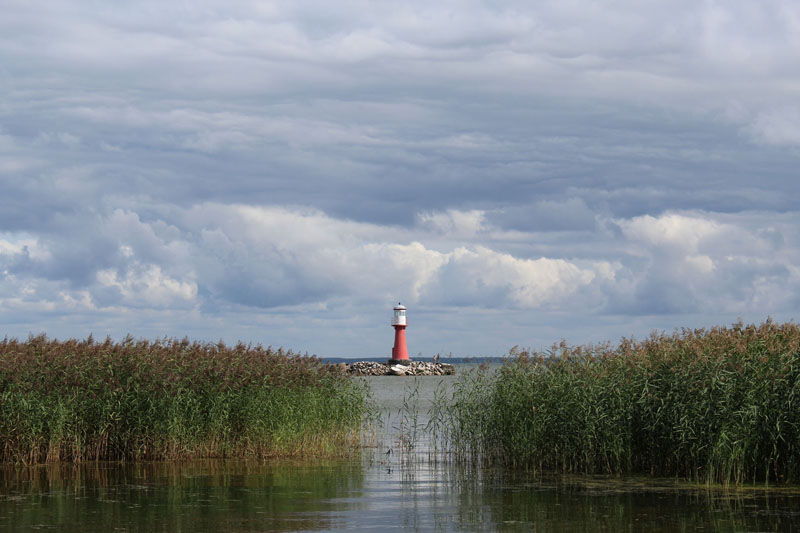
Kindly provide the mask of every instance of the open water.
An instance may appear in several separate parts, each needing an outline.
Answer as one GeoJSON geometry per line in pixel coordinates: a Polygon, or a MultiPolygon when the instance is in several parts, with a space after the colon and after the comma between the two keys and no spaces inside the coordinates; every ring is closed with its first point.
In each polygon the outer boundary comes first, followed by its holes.
{"type": "Polygon", "coordinates": [[[0,531],[321,531],[345,529],[387,531],[800,531],[800,490],[748,488],[728,491],[687,488],[671,480],[611,479],[579,477],[535,478],[524,472],[462,468],[434,459],[429,441],[412,431],[425,425],[427,408],[436,391],[450,387],[453,377],[368,377],[377,401],[382,405],[384,424],[375,447],[367,449],[362,457],[337,461],[272,462],[214,461],[171,463],[69,465],[0,469],[0,531]]]}

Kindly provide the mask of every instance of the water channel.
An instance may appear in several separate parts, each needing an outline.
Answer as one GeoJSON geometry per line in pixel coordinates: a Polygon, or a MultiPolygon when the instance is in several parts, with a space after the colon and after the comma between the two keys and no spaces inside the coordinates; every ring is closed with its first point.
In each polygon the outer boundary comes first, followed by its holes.
{"type": "Polygon", "coordinates": [[[367,378],[383,411],[383,431],[375,445],[353,460],[273,462],[215,461],[176,463],[54,465],[23,469],[10,467],[0,468],[0,531],[320,531],[346,529],[366,530],[459,531],[800,531],[800,490],[749,488],[725,490],[689,487],[673,480],[588,478],[584,477],[535,478],[524,472],[465,468],[432,459],[430,443],[420,434],[411,449],[403,445],[401,434],[425,425],[427,409],[435,391],[450,386],[453,377],[367,378]]]}

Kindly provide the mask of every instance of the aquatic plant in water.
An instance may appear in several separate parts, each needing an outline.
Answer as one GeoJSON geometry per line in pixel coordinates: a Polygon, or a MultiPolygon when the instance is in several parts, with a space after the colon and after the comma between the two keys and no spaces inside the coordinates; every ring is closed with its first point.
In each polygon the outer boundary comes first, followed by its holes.
{"type": "Polygon", "coordinates": [[[655,333],[643,341],[624,339],[615,348],[608,345],[571,347],[562,342],[547,352],[516,351],[494,376],[480,371],[461,376],[446,407],[445,439],[450,449],[459,459],[528,467],[541,472],[675,476],[711,483],[775,482],[796,484],[800,477],[800,327],[795,323],[778,324],[768,321],[758,326],[738,323],[728,327],[678,331],[672,334],[655,333]]]}
{"type": "Polygon", "coordinates": [[[38,335],[23,342],[7,338],[0,342],[0,461],[26,464],[59,461],[161,459],[212,457],[259,457],[279,455],[339,455],[358,446],[360,426],[367,404],[366,384],[339,374],[315,358],[259,346],[199,343],[173,339],[151,341],[128,338],[117,344],[109,339],[98,343],[92,338],[59,342],[38,335]]]}

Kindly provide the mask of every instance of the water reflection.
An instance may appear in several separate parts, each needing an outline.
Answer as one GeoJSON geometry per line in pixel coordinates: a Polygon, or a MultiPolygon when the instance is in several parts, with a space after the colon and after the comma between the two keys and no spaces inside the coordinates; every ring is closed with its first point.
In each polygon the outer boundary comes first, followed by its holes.
{"type": "Polygon", "coordinates": [[[69,530],[190,531],[315,530],[336,529],[336,513],[342,510],[357,509],[357,504],[350,505],[340,500],[343,494],[356,503],[364,480],[360,462],[262,464],[241,462],[205,461],[189,463],[155,463],[128,465],[100,463],[78,467],[62,466],[0,469],[0,530],[17,530],[51,528],[69,530]]]}
{"type": "Polygon", "coordinates": [[[791,531],[800,516],[800,494],[795,490],[765,490],[757,488],[742,488],[731,490],[701,488],[683,485],[671,480],[624,480],[580,477],[531,480],[522,475],[505,472],[498,472],[484,476],[478,499],[487,502],[486,493],[494,494],[488,500],[492,523],[497,527],[507,529],[514,524],[523,529],[533,526],[547,530],[594,531],[603,530],[682,531],[703,529],[714,531],[791,531]]]}
{"type": "Polygon", "coordinates": [[[532,530],[607,531],[629,530],[666,531],[704,529],[716,531],[790,531],[800,519],[800,494],[794,490],[750,488],[726,491],[683,486],[671,481],[598,479],[585,477],[538,479],[523,473],[468,468],[444,463],[433,464],[420,456],[416,462],[406,458],[370,459],[320,463],[256,463],[213,461],[175,464],[94,464],[81,467],[61,466],[0,469],[0,530],[20,531],[38,529],[125,531],[297,531],[349,529],[388,529],[450,531],[532,530]]]}

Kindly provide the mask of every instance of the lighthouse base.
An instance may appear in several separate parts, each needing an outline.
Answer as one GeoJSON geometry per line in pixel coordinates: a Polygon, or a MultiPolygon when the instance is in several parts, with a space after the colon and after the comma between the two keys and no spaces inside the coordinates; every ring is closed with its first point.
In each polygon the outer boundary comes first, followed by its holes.
{"type": "Polygon", "coordinates": [[[408,366],[411,364],[411,360],[406,358],[407,359],[389,359],[388,362],[389,365],[399,365],[408,366]]]}

